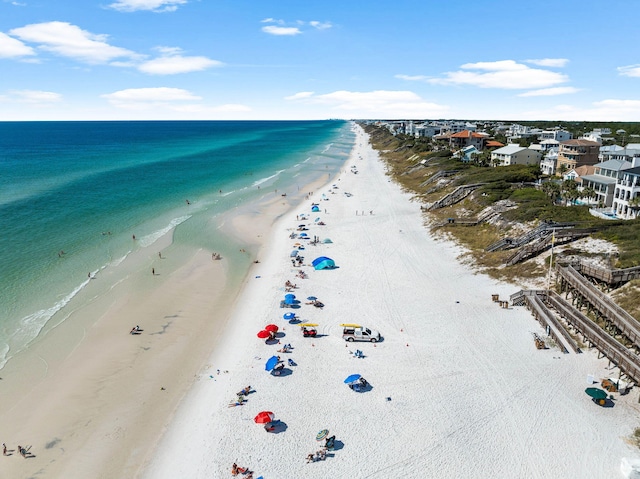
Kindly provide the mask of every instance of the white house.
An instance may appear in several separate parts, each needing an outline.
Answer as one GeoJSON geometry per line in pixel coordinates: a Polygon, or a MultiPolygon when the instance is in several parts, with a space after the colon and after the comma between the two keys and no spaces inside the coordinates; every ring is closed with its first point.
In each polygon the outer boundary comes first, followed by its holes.
{"type": "Polygon", "coordinates": [[[559,148],[553,148],[548,150],[543,158],[540,163],[540,168],[543,175],[554,176],[556,172],[557,163],[558,157],[559,148]]]}
{"type": "Polygon", "coordinates": [[[507,146],[494,150],[491,154],[491,162],[496,166],[507,166],[516,164],[527,165],[538,165],[542,156],[540,152],[525,147],[521,147],[516,144],[508,144],[507,146]]]}
{"type": "Polygon", "coordinates": [[[640,195],[640,166],[621,171],[615,189],[612,209],[616,216],[625,219],[634,219],[638,217],[639,210],[629,202],[640,195]]]}
{"type": "Polygon", "coordinates": [[[555,140],[557,143],[568,140],[573,139],[573,134],[565,130],[559,129],[554,129],[552,130],[547,130],[543,131],[539,137],[539,139],[541,142],[545,140],[555,140]]]}

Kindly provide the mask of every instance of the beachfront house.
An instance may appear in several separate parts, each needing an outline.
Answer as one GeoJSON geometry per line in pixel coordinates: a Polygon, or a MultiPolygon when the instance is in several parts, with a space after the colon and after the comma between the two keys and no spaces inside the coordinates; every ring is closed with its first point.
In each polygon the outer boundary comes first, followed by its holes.
{"type": "Polygon", "coordinates": [[[620,176],[616,184],[612,208],[615,215],[620,218],[625,219],[634,219],[638,217],[640,198],[640,166],[634,166],[634,167],[621,171],[620,176]]]}
{"type": "Polygon", "coordinates": [[[545,153],[543,158],[540,163],[540,169],[542,174],[549,176],[554,176],[556,171],[558,155],[558,148],[552,148],[545,153]]]}
{"type": "Polygon", "coordinates": [[[593,141],[581,139],[574,139],[566,141],[560,143],[557,164],[557,174],[562,174],[567,171],[583,165],[595,165],[599,161],[598,159],[600,144],[593,141]]]}
{"type": "Polygon", "coordinates": [[[473,145],[469,145],[461,149],[456,152],[456,156],[458,156],[462,162],[468,163],[470,162],[474,162],[477,157],[482,152],[473,145]]]}
{"type": "Polygon", "coordinates": [[[542,156],[540,152],[514,144],[509,144],[501,148],[494,150],[491,154],[491,163],[495,166],[506,166],[518,164],[523,165],[538,165],[542,156]]]}
{"type": "Polygon", "coordinates": [[[468,130],[463,130],[463,131],[449,135],[449,146],[453,151],[464,148],[468,146],[474,146],[478,150],[482,150],[485,142],[488,136],[487,134],[468,130]]]}
{"type": "Polygon", "coordinates": [[[616,185],[622,171],[632,167],[632,163],[622,160],[610,160],[594,165],[594,173],[582,176],[582,186],[585,188],[590,188],[594,190],[595,194],[595,202],[601,207],[612,207],[616,185]]]}

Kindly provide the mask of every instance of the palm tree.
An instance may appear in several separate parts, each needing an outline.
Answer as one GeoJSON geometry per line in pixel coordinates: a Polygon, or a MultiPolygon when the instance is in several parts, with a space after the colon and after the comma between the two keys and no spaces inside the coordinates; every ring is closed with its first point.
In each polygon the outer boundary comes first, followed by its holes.
{"type": "Polygon", "coordinates": [[[586,198],[589,203],[591,199],[596,197],[596,191],[591,187],[586,187],[585,189],[584,187],[580,193],[580,198],[586,198]]]}

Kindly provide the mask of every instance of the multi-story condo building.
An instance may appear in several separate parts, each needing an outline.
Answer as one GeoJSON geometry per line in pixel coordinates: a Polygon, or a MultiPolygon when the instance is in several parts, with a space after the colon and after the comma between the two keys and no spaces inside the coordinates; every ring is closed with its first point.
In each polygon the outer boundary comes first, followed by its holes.
{"type": "Polygon", "coordinates": [[[640,195],[640,166],[636,166],[636,162],[634,162],[634,166],[621,172],[621,175],[616,184],[612,208],[615,216],[625,219],[633,219],[637,218],[640,207],[635,203],[640,195]]]}
{"type": "Polygon", "coordinates": [[[557,169],[556,174],[560,172],[569,171],[583,165],[594,165],[598,163],[598,159],[600,144],[596,142],[582,139],[575,139],[566,141],[560,143],[557,164],[557,169]]]}
{"type": "Polygon", "coordinates": [[[622,160],[609,160],[594,165],[594,173],[591,175],[586,175],[582,177],[582,184],[583,188],[592,188],[596,195],[595,199],[600,207],[612,207],[616,186],[618,179],[625,170],[632,167],[632,163],[622,160]]]}

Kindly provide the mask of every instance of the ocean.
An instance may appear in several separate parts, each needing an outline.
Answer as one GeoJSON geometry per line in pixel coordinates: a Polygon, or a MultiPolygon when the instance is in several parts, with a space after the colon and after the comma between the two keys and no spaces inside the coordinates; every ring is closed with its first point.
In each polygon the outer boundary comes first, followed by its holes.
{"type": "MultiPolygon", "coordinates": [[[[346,160],[355,140],[350,123],[341,121],[279,121],[267,122],[181,121],[135,122],[3,122],[0,127],[0,368],[16,354],[46,336],[47,331],[69,318],[70,312],[82,306],[79,302],[92,300],[79,294],[91,280],[89,276],[109,272],[109,282],[100,286],[106,291],[125,276],[127,257],[137,250],[150,248],[163,236],[173,231],[173,251],[203,249],[231,255],[237,246],[220,235],[215,220],[230,210],[259,199],[268,191],[293,191],[327,173],[336,174],[346,160]]],[[[248,270],[249,263],[234,268],[234,274],[241,276],[248,270]]]]}

